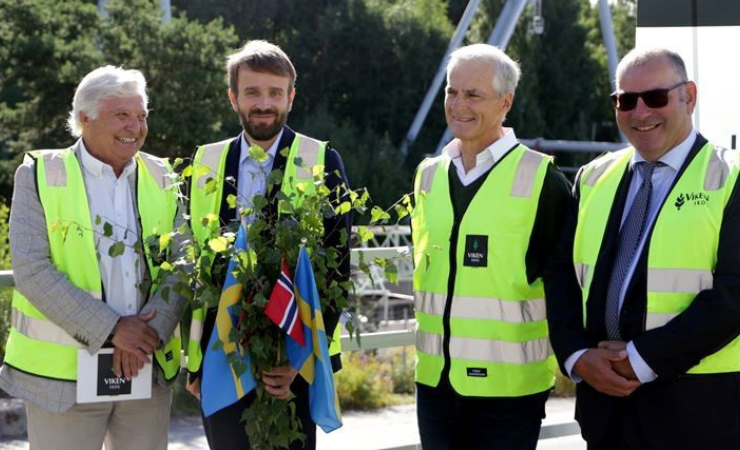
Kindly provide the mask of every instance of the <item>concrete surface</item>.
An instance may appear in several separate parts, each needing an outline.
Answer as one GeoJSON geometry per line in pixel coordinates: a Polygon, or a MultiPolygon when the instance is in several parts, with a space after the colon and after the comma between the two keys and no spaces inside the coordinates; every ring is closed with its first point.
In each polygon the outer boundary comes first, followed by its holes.
{"type": "MultiPolygon", "coordinates": [[[[420,441],[416,425],[415,404],[390,407],[370,412],[347,412],[343,414],[343,427],[330,434],[326,434],[318,430],[317,445],[319,450],[379,450],[405,446],[411,448],[420,441]]],[[[546,437],[554,433],[577,430],[577,426],[572,422],[574,399],[551,398],[547,404],[547,417],[543,423],[542,438],[538,445],[538,450],[585,450],[586,446],[579,434],[560,437],[546,437]]],[[[200,417],[196,416],[173,417],[170,426],[169,450],[209,450],[204,436],[200,417]]],[[[28,450],[28,444],[25,438],[0,437],[0,449],[11,450],[28,450]]]]}

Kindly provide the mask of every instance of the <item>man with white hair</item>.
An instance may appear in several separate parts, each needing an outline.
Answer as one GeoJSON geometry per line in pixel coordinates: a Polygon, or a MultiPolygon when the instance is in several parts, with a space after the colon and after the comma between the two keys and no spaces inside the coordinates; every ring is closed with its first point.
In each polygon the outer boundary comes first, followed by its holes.
{"type": "Polygon", "coordinates": [[[448,126],[454,138],[438,157],[426,159],[417,169],[414,186],[415,207],[411,217],[414,248],[414,283],[417,330],[417,410],[423,449],[535,449],[548,395],[553,386],[556,363],[548,342],[545,299],[560,281],[550,276],[555,246],[561,237],[566,210],[573,209],[568,183],[550,157],[531,150],[518,142],[513,130],[502,125],[511,108],[520,74],[519,65],[496,47],[478,43],[454,51],[448,64],[445,111],[448,126]]]}
{"type": "Polygon", "coordinates": [[[697,85],[688,78],[683,60],[676,52],[659,47],[629,51],[617,67],[617,89],[612,95],[617,122],[632,146],[603,155],[582,168],[575,180],[579,209],[572,256],[581,290],[550,298],[549,316],[552,344],[564,371],[577,381],[576,417],[590,450],[633,449],[740,449],[740,199],[738,195],[739,153],[715,146],[693,128],[692,116],[697,100],[697,85]]]}
{"type": "Polygon", "coordinates": [[[86,74],[76,90],[68,125],[77,142],[64,149],[30,151],[16,173],[10,221],[10,241],[15,287],[12,303],[12,321],[3,365],[0,371],[0,389],[25,400],[28,419],[28,435],[31,449],[100,450],[104,441],[107,450],[166,449],[171,398],[170,384],[179,371],[180,338],[173,336],[186,300],[172,292],[166,300],[155,287],[160,257],[145,244],[147,240],[172,230],[177,210],[175,194],[169,187],[169,165],[165,160],[140,152],[147,134],[147,106],[146,81],[140,71],[104,66],[86,74]],[[116,402],[116,394],[131,389],[133,383],[151,384],[151,397],[116,402]],[[97,391],[92,388],[92,402],[79,403],[80,391],[90,388],[77,379],[97,379],[97,391]],[[156,365],[151,378],[137,379],[145,364],[156,365]],[[82,363],[90,358],[98,363],[96,368],[82,363]],[[108,384],[116,384],[116,390],[105,391],[108,384]]]}

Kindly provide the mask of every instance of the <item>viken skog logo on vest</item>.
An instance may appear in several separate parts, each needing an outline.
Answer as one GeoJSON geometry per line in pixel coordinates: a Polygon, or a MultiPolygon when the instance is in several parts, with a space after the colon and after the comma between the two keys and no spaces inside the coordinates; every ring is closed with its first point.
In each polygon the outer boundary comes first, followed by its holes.
{"type": "Polygon", "coordinates": [[[702,192],[695,192],[691,193],[680,193],[677,197],[674,204],[679,212],[683,206],[688,205],[696,205],[698,206],[705,205],[709,202],[710,198],[706,193],[702,192]]]}
{"type": "Polygon", "coordinates": [[[488,241],[488,236],[480,235],[466,235],[465,252],[463,265],[470,267],[487,267],[488,241]]]}

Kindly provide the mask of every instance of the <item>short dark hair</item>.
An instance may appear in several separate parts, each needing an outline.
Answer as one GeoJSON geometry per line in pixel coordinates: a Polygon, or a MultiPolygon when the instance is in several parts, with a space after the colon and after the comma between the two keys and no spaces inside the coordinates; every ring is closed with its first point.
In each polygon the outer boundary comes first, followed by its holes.
{"type": "Polygon", "coordinates": [[[239,51],[228,56],[226,66],[229,79],[229,87],[234,94],[238,94],[238,72],[240,67],[245,66],[256,72],[264,72],[289,78],[289,93],[294,89],[297,76],[294,66],[288,57],[282,49],[276,45],[262,40],[253,40],[247,42],[239,51]]]}

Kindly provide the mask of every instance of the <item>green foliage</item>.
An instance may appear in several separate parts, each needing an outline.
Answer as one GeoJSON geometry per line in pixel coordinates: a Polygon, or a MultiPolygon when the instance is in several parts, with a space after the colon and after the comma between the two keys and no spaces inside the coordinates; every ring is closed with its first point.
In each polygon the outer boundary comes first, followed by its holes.
{"type": "Polygon", "coordinates": [[[556,374],[555,386],[551,394],[556,397],[575,397],[575,384],[569,377],[565,376],[558,370],[556,374]]]}
{"type": "Polygon", "coordinates": [[[413,346],[390,349],[381,352],[371,351],[363,351],[343,353],[342,357],[343,363],[343,369],[335,374],[335,383],[340,405],[343,410],[368,410],[380,408],[391,405],[413,401],[411,395],[415,392],[414,369],[415,351],[413,346]]]}
{"type": "Polygon", "coordinates": [[[146,150],[161,156],[189,155],[196,144],[222,138],[224,131],[223,121],[232,115],[225,92],[223,61],[225,56],[237,41],[232,29],[217,21],[205,24],[187,19],[184,15],[177,16],[168,24],[162,24],[158,0],[110,0],[107,4],[110,14],[106,17],[98,14],[95,2],[79,0],[58,1],[54,0],[0,0],[0,198],[10,199],[12,187],[12,173],[21,160],[22,152],[39,148],[57,148],[69,145],[73,140],[66,130],[66,119],[76,87],[85,74],[103,64],[120,65],[141,70],[147,78],[151,112],[146,150]]]}
{"type": "MultiPolygon", "coordinates": [[[[4,361],[5,345],[10,326],[10,310],[12,289],[8,288],[0,289],[0,362],[4,361]]],[[[8,225],[9,211],[8,207],[0,202],[0,270],[7,270],[11,268],[9,245],[8,239],[9,229],[8,225]]]]}
{"type": "MultiPolygon", "coordinates": [[[[305,134],[330,141],[331,146],[339,151],[343,159],[350,186],[363,187],[373,194],[373,203],[386,207],[411,190],[411,171],[404,167],[400,155],[389,139],[388,135],[379,135],[370,128],[359,129],[351,120],[340,121],[328,111],[327,106],[319,105],[308,120],[297,126],[305,134]]],[[[366,223],[371,219],[366,216],[354,218],[356,223],[366,223]]]]}
{"type": "Polygon", "coordinates": [[[365,410],[381,408],[393,403],[393,385],[390,374],[391,368],[387,362],[380,361],[371,354],[363,352],[354,352],[343,355],[343,369],[334,375],[340,405],[341,409],[354,409],[365,410]]]}
{"type": "Polygon", "coordinates": [[[184,14],[174,15],[170,23],[162,24],[158,0],[110,0],[107,4],[108,14],[101,37],[103,53],[107,63],[140,69],[147,79],[152,111],[149,120],[149,131],[145,147],[148,152],[161,156],[189,156],[198,143],[215,141],[224,138],[224,121],[233,115],[227,98],[224,71],[225,57],[238,42],[232,28],[225,26],[220,18],[204,24],[188,19],[184,14]]]}
{"type": "Polygon", "coordinates": [[[11,266],[9,242],[9,222],[8,224],[9,216],[9,208],[0,202],[0,270],[8,270],[11,266]]]}
{"type": "Polygon", "coordinates": [[[393,385],[393,392],[397,394],[415,394],[415,346],[408,346],[401,348],[395,348],[390,352],[391,364],[391,374],[393,385]]]}

